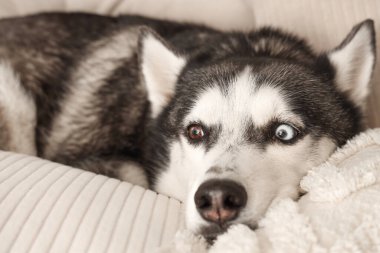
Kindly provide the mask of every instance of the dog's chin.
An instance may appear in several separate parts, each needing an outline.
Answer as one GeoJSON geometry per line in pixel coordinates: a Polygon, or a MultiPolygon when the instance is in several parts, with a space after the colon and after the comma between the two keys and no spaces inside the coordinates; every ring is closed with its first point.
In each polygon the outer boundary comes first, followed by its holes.
{"type": "Polygon", "coordinates": [[[200,229],[199,234],[203,236],[209,244],[213,244],[213,243],[218,236],[226,232],[230,226],[231,225],[227,225],[222,227],[216,224],[211,224],[207,226],[204,226],[200,229]]]}
{"type": "MultiPolygon", "coordinates": [[[[236,225],[240,223],[231,223],[222,226],[215,224],[211,224],[207,226],[203,226],[200,230],[199,234],[203,236],[206,240],[208,243],[212,245],[219,235],[221,235],[225,233],[232,225],[236,225]]],[[[250,229],[254,230],[258,227],[256,225],[244,224],[247,225],[250,229]]]]}

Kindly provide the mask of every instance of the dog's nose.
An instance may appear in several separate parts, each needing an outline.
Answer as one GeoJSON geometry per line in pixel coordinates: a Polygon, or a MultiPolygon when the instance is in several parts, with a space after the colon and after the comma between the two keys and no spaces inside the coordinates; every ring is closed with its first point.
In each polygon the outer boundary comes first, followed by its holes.
{"type": "Polygon", "coordinates": [[[218,224],[221,226],[227,222],[232,220],[236,218],[242,208],[246,206],[247,200],[247,193],[243,186],[231,180],[225,180],[213,179],[202,183],[196,192],[194,198],[195,204],[199,213],[205,220],[213,222],[218,224]]]}

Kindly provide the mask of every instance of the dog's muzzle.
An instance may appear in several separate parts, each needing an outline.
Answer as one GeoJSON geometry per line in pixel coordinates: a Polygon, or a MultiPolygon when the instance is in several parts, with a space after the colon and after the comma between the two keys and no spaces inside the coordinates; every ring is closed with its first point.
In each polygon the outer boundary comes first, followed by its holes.
{"type": "Polygon", "coordinates": [[[214,225],[218,225],[223,230],[228,222],[232,221],[238,217],[239,213],[247,204],[247,192],[243,186],[231,180],[211,179],[201,184],[195,194],[194,199],[197,210],[203,219],[210,222],[214,225]]]}

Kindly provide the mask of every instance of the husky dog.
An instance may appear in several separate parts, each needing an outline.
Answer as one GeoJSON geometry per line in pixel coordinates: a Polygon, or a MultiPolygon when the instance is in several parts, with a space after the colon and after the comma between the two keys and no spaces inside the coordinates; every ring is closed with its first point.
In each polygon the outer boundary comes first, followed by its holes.
{"type": "Polygon", "coordinates": [[[0,26],[0,147],[4,150],[27,153],[73,166],[115,177],[146,186],[146,179],[154,190],[174,197],[186,203],[186,225],[192,231],[211,239],[225,231],[231,224],[242,223],[254,228],[270,204],[277,199],[285,197],[295,198],[299,196],[299,181],[308,170],[326,160],[333,151],[362,129],[362,114],[375,61],[375,41],[373,21],[367,20],[355,26],[340,45],[327,53],[315,54],[302,39],[272,28],[265,28],[246,33],[217,31],[203,26],[175,23],[132,16],[108,17],[77,13],[67,14],[51,13],[1,20],[0,26]]]}

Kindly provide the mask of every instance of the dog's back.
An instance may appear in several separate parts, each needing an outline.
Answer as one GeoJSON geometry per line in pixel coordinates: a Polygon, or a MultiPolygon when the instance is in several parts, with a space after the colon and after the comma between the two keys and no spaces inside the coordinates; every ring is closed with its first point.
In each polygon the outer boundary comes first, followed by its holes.
{"type": "Polygon", "coordinates": [[[145,86],[140,81],[138,52],[139,34],[148,27],[182,47],[178,50],[188,51],[197,50],[200,44],[210,35],[218,32],[199,26],[185,25],[133,16],[110,17],[79,13],[64,14],[60,13],[47,13],[17,18],[4,19],[0,21],[0,123],[0,149],[37,155],[52,160],[113,176],[118,177],[117,168],[122,166],[126,161],[141,160],[141,148],[148,110],[145,86]]]}
{"type": "Polygon", "coordinates": [[[139,84],[136,48],[137,48],[137,31],[127,26],[121,28],[116,19],[101,16],[82,14],[60,14],[44,14],[0,21],[0,67],[3,72],[8,72],[8,76],[13,76],[12,82],[6,81],[3,75],[1,99],[2,119],[0,144],[2,149],[38,155],[49,159],[115,176],[113,168],[129,156],[137,156],[139,138],[137,134],[145,117],[145,93],[139,84]],[[113,156],[113,164],[100,164],[107,156],[113,156]],[[15,140],[20,135],[24,137],[22,142],[15,140]],[[19,87],[16,94],[11,87],[19,87]],[[24,145],[30,147],[26,151],[24,145]],[[10,96],[14,98],[3,99],[10,96]]]}

